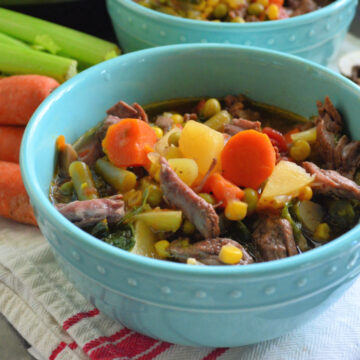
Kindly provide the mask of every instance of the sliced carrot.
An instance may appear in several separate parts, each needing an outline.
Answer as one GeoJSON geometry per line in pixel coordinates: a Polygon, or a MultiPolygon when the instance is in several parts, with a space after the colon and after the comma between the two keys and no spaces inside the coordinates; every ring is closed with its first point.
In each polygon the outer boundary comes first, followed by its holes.
{"type": "Polygon", "coordinates": [[[0,126],[0,161],[6,161],[18,163],[19,159],[20,146],[23,134],[25,127],[5,126],[0,126]]]}
{"type": "Polygon", "coordinates": [[[109,159],[113,164],[119,167],[136,166],[143,166],[149,163],[147,156],[148,152],[153,148],[157,140],[157,137],[154,131],[148,124],[141,120],[129,118],[126,118],[116,124],[110,126],[102,143],[103,148],[109,159]]]}
{"type": "Polygon", "coordinates": [[[16,75],[1,79],[0,80],[0,125],[26,125],[29,120],[36,109],[41,103],[59,84],[57,81],[49,77],[38,75],[16,75]]]}
{"type": "Polygon", "coordinates": [[[275,166],[276,156],[275,151],[268,136],[257,131],[253,130],[246,130],[236,134],[228,141],[223,150],[221,156],[223,176],[236,185],[256,189],[270,176],[275,166]]]}
{"type": "Polygon", "coordinates": [[[0,215],[19,222],[28,224],[37,225],[35,217],[29,199],[22,181],[20,169],[20,165],[10,162],[0,161],[0,215]]]}
{"type": "Polygon", "coordinates": [[[226,206],[229,201],[237,199],[241,200],[244,196],[244,192],[240,188],[224,178],[221,174],[217,173],[212,173],[209,177],[204,186],[203,190],[206,192],[212,192],[217,201],[222,202],[222,206],[226,206]]]}
{"type": "Polygon", "coordinates": [[[284,2],[284,0],[269,0],[270,5],[271,4],[275,4],[279,6],[279,7],[283,6],[284,2]]]}

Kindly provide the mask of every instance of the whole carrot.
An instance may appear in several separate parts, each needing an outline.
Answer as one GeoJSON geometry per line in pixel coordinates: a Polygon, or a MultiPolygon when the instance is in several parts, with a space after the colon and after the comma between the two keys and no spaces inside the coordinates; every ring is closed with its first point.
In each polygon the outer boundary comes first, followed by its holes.
{"type": "Polygon", "coordinates": [[[55,80],[49,77],[38,75],[16,75],[1,79],[0,80],[0,125],[26,125],[32,115],[36,109],[41,103],[53,90],[59,86],[59,83],[55,80]]]}
{"type": "Polygon", "coordinates": [[[35,217],[29,199],[22,181],[19,164],[12,163],[10,162],[0,161],[0,215],[19,222],[28,224],[37,225],[35,217]]]}
{"type": "Polygon", "coordinates": [[[0,126],[0,161],[5,161],[19,163],[19,156],[20,146],[23,134],[25,129],[24,127],[10,126],[0,126]]]}

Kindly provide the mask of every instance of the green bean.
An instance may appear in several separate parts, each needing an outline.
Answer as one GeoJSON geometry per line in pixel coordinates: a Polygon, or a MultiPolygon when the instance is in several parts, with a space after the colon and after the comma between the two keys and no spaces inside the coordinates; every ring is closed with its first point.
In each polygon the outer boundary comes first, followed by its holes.
{"type": "Polygon", "coordinates": [[[68,181],[64,183],[60,186],[60,191],[62,195],[68,196],[72,195],[74,187],[73,188],[73,183],[72,181],[68,181]]]}
{"type": "Polygon", "coordinates": [[[72,179],[76,194],[79,200],[87,200],[94,199],[98,198],[98,192],[95,186],[93,178],[90,170],[86,163],[79,161],[75,161],[70,164],[69,168],[69,172],[72,179]]]}
{"type": "Polygon", "coordinates": [[[115,166],[105,159],[101,158],[96,161],[95,168],[96,173],[99,175],[109,184],[115,189],[120,192],[126,192],[134,188],[136,184],[136,175],[129,171],[115,166]]]}
{"type": "MultiPolygon", "coordinates": [[[[221,110],[221,105],[219,101],[215,98],[209,98],[205,103],[202,109],[201,108],[201,113],[200,115],[205,118],[208,118],[220,112],[221,110]]],[[[225,4],[221,4],[219,5],[223,5],[225,4]]]]}
{"type": "Polygon", "coordinates": [[[231,116],[229,112],[225,110],[223,110],[210,117],[204,124],[217,131],[222,131],[225,125],[229,123],[231,119],[231,116]]]}

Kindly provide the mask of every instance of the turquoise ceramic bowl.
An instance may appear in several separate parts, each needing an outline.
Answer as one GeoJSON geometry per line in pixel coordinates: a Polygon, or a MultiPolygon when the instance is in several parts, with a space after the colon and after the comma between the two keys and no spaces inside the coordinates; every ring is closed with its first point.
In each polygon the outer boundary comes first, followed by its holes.
{"type": "Polygon", "coordinates": [[[360,88],[344,78],[322,67],[295,57],[266,50],[229,45],[197,44],[154,48],[125,55],[90,68],[61,86],[38,108],[26,130],[21,151],[21,164],[24,181],[32,202],[40,228],[52,247],[56,258],[67,276],[86,297],[103,312],[132,329],[152,337],[175,343],[196,346],[236,346],[254,343],[279,336],[312,319],[337,299],[351,284],[360,271],[360,225],[333,242],[304,254],[281,260],[245,266],[190,266],[138,256],[106,244],[82,231],[59,214],[48,200],[49,184],[54,173],[56,136],[62,134],[71,142],[105,117],[105,110],[120,99],[145,104],[173,98],[197,96],[219,96],[242,93],[260,101],[285,108],[305,116],[316,114],[315,101],[329,95],[336,106],[341,110],[354,137],[360,135],[360,88]]]}
{"type": "Polygon", "coordinates": [[[231,23],[217,23],[192,20],[168,15],[145,8],[130,0],[107,0],[108,10],[117,36],[120,44],[126,52],[157,46],[185,43],[226,43],[267,48],[292,54],[317,62],[324,65],[328,64],[336,54],[355,14],[357,0],[337,0],[332,4],[314,12],[304,15],[279,21],[237,24],[231,23]]]}

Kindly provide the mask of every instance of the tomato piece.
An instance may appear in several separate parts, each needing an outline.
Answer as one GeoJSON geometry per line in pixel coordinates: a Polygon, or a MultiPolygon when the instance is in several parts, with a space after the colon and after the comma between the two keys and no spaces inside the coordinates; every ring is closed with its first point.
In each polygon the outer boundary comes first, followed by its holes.
{"type": "Polygon", "coordinates": [[[269,137],[272,144],[278,148],[280,152],[286,152],[288,149],[287,144],[284,137],[282,133],[274,129],[269,127],[266,127],[261,131],[269,137]]]}

